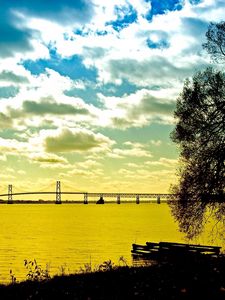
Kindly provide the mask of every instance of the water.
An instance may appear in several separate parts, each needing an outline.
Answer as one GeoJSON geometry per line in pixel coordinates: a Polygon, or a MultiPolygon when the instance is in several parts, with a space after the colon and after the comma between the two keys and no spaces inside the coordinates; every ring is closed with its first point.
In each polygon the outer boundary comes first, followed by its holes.
{"type": "MultiPolygon", "coordinates": [[[[0,221],[0,282],[9,282],[10,278],[9,271],[11,268],[18,280],[25,280],[27,272],[23,264],[25,259],[31,260],[36,259],[38,263],[44,268],[46,264],[50,264],[50,275],[59,274],[62,266],[68,274],[77,271],[87,263],[91,263],[93,267],[98,265],[105,261],[110,259],[117,264],[121,255],[126,260],[128,264],[132,264],[132,258],[130,252],[132,243],[144,243],[151,240],[155,242],[164,241],[185,242],[184,236],[178,231],[178,227],[171,216],[169,207],[165,204],[158,205],[156,204],[123,204],[119,205],[113,204],[98,205],[90,204],[89,205],[73,204],[56,205],[50,204],[41,205],[29,204],[0,205],[1,216],[0,221]]],[[[203,236],[196,242],[203,243],[208,243],[207,236],[203,236]]]]}

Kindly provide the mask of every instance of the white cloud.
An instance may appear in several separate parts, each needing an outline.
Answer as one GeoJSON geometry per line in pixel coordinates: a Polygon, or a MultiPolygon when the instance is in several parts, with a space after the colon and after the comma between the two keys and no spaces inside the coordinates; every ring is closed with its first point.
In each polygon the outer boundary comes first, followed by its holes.
{"type": "Polygon", "coordinates": [[[15,155],[13,154],[17,155],[19,153],[26,153],[27,151],[27,143],[17,141],[16,139],[5,139],[0,137],[0,152],[4,152],[4,154],[8,154],[15,155]]]}
{"type": "Polygon", "coordinates": [[[136,168],[141,167],[137,164],[135,163],[128,163],[124,164],[127,165],[127,166],[132,168],[136,168]]]}
{"type": "Polygon", "coordinates": [[[157,147],[161,145],[162,143],[162,141],[160,140],[150,140],[150,144],[154,145],[152,146],[157,146],[157,147]]]}
{"type": "Polygon", "coordinates": [[[149,124],[152,122],[157,122],[162,123],[169,124],[173,123],[173,118],[172,114],[175,107],[175,98],[173,89],[169,91],[167,95],[164,90],[160,91],[161,92],[146,90],[148,89],[141,89],[132,94],[121,97],[107,97],[101,94],[97,95],[104,106],[104,108],[101,114],[101,119],[99,119],[99,125],[106,126],[122,128],[135,127],[141,127],[149,124]]]}
{"type": "MultiPolygon", "coordinates": [[[[206,21],[206,17],[202,18],[196,11],[196,7],[192,7],[187,3],[181,11],[173,11],[166,14],[156,16],[151,23],[143,18],[143,13],[149,9],[149,3],[145,3],[141,1],[134,5],[138,12],[138,21],[121,30],[119,33],[104,25],[108,21],[116,19],[114,6],[125,4],[124,0],[117,3],[105,3],[103,7],[101,3],[97,2],[96,15],[91,24],[86,24],[86,34],[82,36],[71,33],[69,39],[56,42],[57,48],[59,52],[62,56],[70,56],[74,54],[78,54],[83,56],[85,65],[89,67],[93,66],[97,68],[100,82],[113,82],[119,84],[122,79],[127,79],[138,85],[146,86],[158,82],[164,78],[164,81],[168,81],[170,77],[166,74],[170,74],[175,82],[182,80],[184,76],[188,76],[191,72],[192,68],[200,66],[206,63],[205,58],[195,51],[197,43],[201,49],[201,41],[199,44],[199,35],[189,34],[189,28],[197,20],[206,21]],[[153,36],[152,31],[156,37],[163,32],[169,43],[168,49],[149,49],[146,42],[148,38],[153,36]],[[186,18],[192,18],[193,22],[186,25],[184,31],[182,21],[186,18]],[[192,47],[194,52],[190,52],[191,57],[183,54],[186,50],[192,47]],[[97,35],[98,30],[106,31],[107,35],[97,35]],[[127,65],[122,62],[127,60],[127,65]],[[157,55],[158,60],[154,60],[157,55]]],[[[201,37],[203,40],[204,32],[202,29],[201,37]]],[[[135,4],[133,0],[129,3],[135,4]]]]}
{"type": "Polygon", "coordinates": [[[139,143],[125,142],[124,145],[124,147],[120,149],[121,148],[116,148],[112,149],[112,151],[108,153],[108,156],[112,158],[117,158],[136,157],[152,157],[152,156],[151,152],[146,149],[145,150],[145,145],[139,143]]]}
{"type": "MultiPolygon", "coordinates": [[[[125,70],[120,69],[117,73],[118,77],[113,74],[111,69],[113,64],[119,67],[123,59],[129,58],[131,63],[133,62],[133,68],[142,69],[146,78],[141,84],[146,86],[156,80],[162,79],[162,75],[167,79],[164,71],[163,75],[151,59],[155,56],[166,58],[168,66],[168,72],[173,71],[172,65],[174,65],[183,78],[182,66],[186,65],[187,70],[191,69],[195,65],[197,67],[206,61],[195,51],[197,43],[201,49],[201,41],[204,36],[204,30],[199,34],[195,33],[194,27],[197,20],[207,23],[210,21],[220,21],[224,16],[224,7],[218,2],[203,1],[197,5],[191,5],[186,0],[184,7],[178,11],[172,11],[154,17],[151,23],[145,19],[145,15],[150,9],[151,3],[143,0],[138,1],[132,0],[126,1],[118,0],[111,2],[103,2],[99,0],[94,0],[94,9],[92,18],[87,19],[85,24],[81,25],[71,20],[66,25],[59,22],[55,22],[54,18],[45,19],[28,15],[19,14],[20,24],[24,29],[31,29],[32,34],[31,43],[34,49],[25,53],[23,59],[49,58],[49,52],[47,46],[53,47],[63,57],[68,57],[78,54],[83,56],[86,66],[94,66],[98,69],[99,75],[99,80],[103,82],[113,81],[119,83],[121,79],[126,78],[138,84],[138,80],[135,75],[125,70]],[[107,22],[116,20],[117,18],[115,7],[128,7],[130,4],[137,13],[137,21],[117,32],[107,25],[107,22]],[[146,42],[147,38],[155,36],[157,41],[159,36],[163,31],[166,35],[170,46],[162,51],[158,49],[149,49],[146,42]],[[192,58],[190,61],[190,56],[183,55],[184,51],[193,47],[193,52],[189,51],[192,58]],[[192,21],[184,27],[183,20],[186,18],[192,18],[192,21]],[[151,68],[147,70],[142,68],[147,64],[151,64],[151,68]],[[77,34],[76,29],[83,31],[83,35],[77,34]],[[107,32],[107,34],[99,34],[99,32],[107,32]],[[158,77],[154,76],[158,69],[158,77]],[[95,55],[101,49],[101,54],[95,55]]],[[[160,66],[163,68],[163,59],[160,66]]]]}
{"type": "Polygon", "coordinates": [[[27,172],[23,170],[19,170],[16,172],[20,175],[25,175],[26,173],[27,172]]]}
{"type": "Polygon", "coordinates": [[[7,161],[7,158],[5,154],[0,153],[0,161],[7,161]]]}
{"type": "Polygon", "coordinates": [[[67,177],[69,178],[75,175],[76,176],[87,178],[90,180],[91,179],[102,177],[104,175],[104,171],[103,170],[99,168],[95,169],[88,169],[90,170],[84,169],[81,168],[81,169],[74,167],[74,169],[69,171],[66,173],[61,173],[60,176],[63,177],[67,177]]]}
{"type": "Polygon", "coordinates": [[[148,161],[144,163],[148,166],[155,166],[170,167],[174,168],[178,166],[178,160],[176,159],[170,159],[162,157],[159,160],[155,161],[148,161]]]}
{"type": "Polygon", "coordinates": [[[28,158],[30,158],[30,160],[41,164],[46,164],[47,162],[48,166],[50,164],[61,164],[59,165],[63,164],[65,168],[65,164],[68,164],[68,160],[65,158],[52,153],[39,153],[37,154],[32,155],[28,158]]]}
{"type": "Polygon", "coordinates": [[[90,159],[88,159],[88,160],[80,162],[76,164],[79,168],[88,169],[90,169],[98,167],[102,165],[102,164],[94,160],[90,159]]]}
{"type": "Polygon", "coordinates": [[[14,175],[8,174],[1,174],[0,172],[0,180],[1,180],[15,179],[16,177],[14,175]]]}
{"type": "Polygon", "coordinates": [[[85,152],[92,151],[90,152],[101,151],[107,151],[115,142],[107,137],[99,133],[95,133],[90,130],[82,128],[60,128],[56,130],[41,130],[39,136],[33,136],[29,142],[33,145],[42,145],[46,152],[54,153],[58,153],[63,152],[61,153],[72,152],[85,152]]]}

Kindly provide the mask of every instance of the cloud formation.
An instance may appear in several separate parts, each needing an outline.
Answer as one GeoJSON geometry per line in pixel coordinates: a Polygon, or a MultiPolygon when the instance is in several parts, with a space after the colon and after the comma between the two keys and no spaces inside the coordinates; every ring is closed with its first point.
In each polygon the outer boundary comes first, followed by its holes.
{"type": "Polygon", "coordinates": [[[125,95],[122,97],[106,97],[101,94],[98,95],[100,100],[103,104],[105,108],[105,114],[108,115],[109,126],[112,126],[118,128],[141,127],[145,126],[153,122],[169,124],[173,122],[172,114],[175,107],[175,100],[173,97],[173,91],[164,90],[159,91],[152,91],[145,89],[141,89],[134,93],[129,95],[125,95]]]}
{"type": "Polygon", "coordinates": [[[5,97],[5,99],[9,98],[14,97],[19,93],[19,88],[16,86],[10,85],[8,86],[1,86],[0,89],[0,99],[2,98],[4,99],[5,97]]]}
{"type": "Polygon", "coordinates": [[[69,162],[63,157],[61,157],[52,153],[42,153],[44,154],[35,155],[31,156],[31,160],[35,162],[41,163],[56,164],[64,164],[69,162]]]}
{"type": "Polygon", "coordinates": [[[24,101],[23,104],[23,109],[24,113],[32,114],[37,115],[44,115],[48,114],[61,115],[75,115],[79,114],[84,115],[88,114],[88,110],[84,108],[75,107],[75,106],[69,104],[59,103],[52,101],[54,99],[50,99],[46,98],[48,99],[43,99],[39,102],[31,101],[24,101]]]}
{"type": "Polygon", "coordinates": [[[12,126],[12,122],[13,123],[11,118],[0,112],[0,130],[4,128],[9,128],[12,126]]]}
{"type": "Polygon", "coordinates": [[[7,2],[7,1],[1,4],[0,23],[1,30],[0,41],[0,57],[14,56],[18,52],[22,53],[24,52],[33,50],[34,45],[31,43],[37,34],[33,29],[26,26],[25,18],[37,18],[49,20],[62,24],[76,24],[81,25],[88,21],[92,18],[93,10],[93,6],[91,1],[81,0],[77,0],[72,2],[69,0],[59,1],[54,3],[50,0],[32,1],[26,0],[22,1],[11,0],[13,1],[7,2]]]}
{"type": "Polygon", "coordinates": [[[60,152],[83,152],[94,149],[103,149],[111,146],[114,142],[107,137],[97,132],[97,134],[85,129],[63,129],[58,131],[57,131],[52,134],[45,137],[44,143],[46,151],[55,153],[60,152]]]}
{"type": "Polygon", "coordinates": [[[108,153],[108,156],[112,158],[120,158],[135,157],[148,158],[152,157],[152,155],[150,151],[146,149],[145,150],[146,146],[145,145],[138,143],[133,143],[129,141],[128,141],[123,144],[123,148],[122,149],[116,148],[112,149],[112,151],[108,153]]]}
{"type": "MultiPolygon", "coordinates": [[[[13,178],[19,182],[23,176],[31,184],[31,169],[35,168],[37,183],[42,176],[47,183],[57,174],[69,182],[75,176],[84,189],[90,181],[94,190],[98,184],[107,189],[120,184],[128,189],[134,189],[134,181],[142,192],[150,186],[165,190],[175,179],[175,170],[177,151],[168,140],[174,123],[173,114],[177,98],[182,89],[184,79],[203,69],[210,64],[209,56],[202,48],[208,23],[224,21],[225,9],[223,1],[201,0],[168,0],[164,1],[150,0],[126,0],[104,1],[100,0],[56,1],[49,0],[31,1],[26,0],[20,1],[13,0],[1,2],[0,23],[1,32],[0,39],[0,159],[4,169],[13,164],[13,178]]],[[[3,177],[5,181],[14,179],[3,177]]]]}
{"type": "Polygon", "coordinates": [[[0,81],[7,82],[11,82],[15,84],[28,83],[29,83],[29,79],[28,81],[27,77],[18,75],[12,72],[13,71],[3,70],[0,74],[0,81]]]}

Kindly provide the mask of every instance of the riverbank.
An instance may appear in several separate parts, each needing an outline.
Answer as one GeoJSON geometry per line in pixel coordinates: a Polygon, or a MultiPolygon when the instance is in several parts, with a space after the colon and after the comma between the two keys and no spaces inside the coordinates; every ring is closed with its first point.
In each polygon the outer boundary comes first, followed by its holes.
{"type": "Polygon", "coordinates": [[[159,262],[150,266],[142,267],[120,267],[105,271],[99,271],[92,273],[78,274],[63,276],[56,276],[50,280],[38,282],[39,281],[27,281],[6,286],[0,285],[0,298],[5,300],[12,299],[20,300],[21,299],[80,299],[93,300],[110,299],[154,299],[158,300],[169,299],[184,299],[225,300],[225,256],[214,259],[204,257],[171,261],[159,262]]]}

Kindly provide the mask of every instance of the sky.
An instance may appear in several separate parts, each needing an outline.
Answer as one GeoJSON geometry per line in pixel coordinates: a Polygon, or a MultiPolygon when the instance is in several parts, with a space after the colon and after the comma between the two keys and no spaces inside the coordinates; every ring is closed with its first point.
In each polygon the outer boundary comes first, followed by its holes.
{"type": "Polygon", "coordinates": [[[177,177],[179,149],[170,139],[170,134],[175,125],[173,114],[178,96],[181,92],[185,79],[212,64],[208,55],[202,48],[209,22],[223,22],[225,14],[225,2],[218,0],[116,0],[112,1],[94,0],[64,0],[60,1],[0,0],[1,7],[0,18],[0,190],[7,190],[8,183],[21,190],[38,190],[59,180],[72,190],[95,192],[128,192],[165,193],[169,192],[170,185],[176,183],[177,177]]]}

